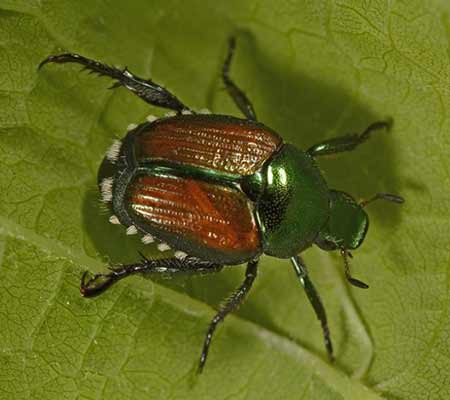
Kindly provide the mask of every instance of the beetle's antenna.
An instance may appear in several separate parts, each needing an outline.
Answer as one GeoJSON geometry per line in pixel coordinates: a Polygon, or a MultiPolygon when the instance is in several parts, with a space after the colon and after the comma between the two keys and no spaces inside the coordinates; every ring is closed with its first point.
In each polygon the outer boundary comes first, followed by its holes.
{"type": "Polygon", "coordinates": [[[398,195],[387,193],[378,193],[369,199],[361,201],[359,204],[362,207],[364,207],[373,201],[382,199],[383,200],[389,201],[400,204],[404,203],[404,198],[398,195]]]}
{"type": "Polygon", "coordinates": [[[347,249],[341,248],[340,252],[342,257],[343,257],[344,263],[344,270],[347,281],[354,286],[365,289],[366,289],[370,287],[365,283],[357,279],[353,278],[350,274],[349,264],[348,260],[348,256],[350,256],[350,253],[346,250],[347,249]]]}

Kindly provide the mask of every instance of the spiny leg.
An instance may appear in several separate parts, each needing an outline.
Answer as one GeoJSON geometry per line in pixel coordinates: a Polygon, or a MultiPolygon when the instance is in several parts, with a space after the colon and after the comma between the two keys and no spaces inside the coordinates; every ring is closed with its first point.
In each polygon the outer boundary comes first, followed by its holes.
{"type": "Polygon", "coordinates": [[[84,297],[93,297],[101,294],[116,282],[128,276],[140,273],[151,274],[200,274],[219,272],[223,267],[223,265],[207,261],[203,261],[193,257],[187,257],[183,259],[174,258],[158,259],[149,259],[141,253],[141,261],[137,263],[125,265],[121,265],[114,267],[110,267],[110,272],[103,274],[96,274],[92,276],[86,271],[82,277],[80,291],[84,297]]]}
{"type": "Polygon", "coordinates": [[[314,157],[333,154],[341,152],[350,151],[354,150],[359,145],[365,142],[373,132],[384,128],[389,130],[393,121],[378,121],[370,125],[360,134],[352,134],[341,136],[324,141],[314,145],[307,150],[307,153],[314,157]]]}
{"type": "Polygon", "coordinates": [[[291,257],[291,259],[294,269],[301,283],[304,288],[308,298],[321,324],[323,335],[328,357],[330,361],[334,361],[333,350],[325,309],[318,293],[309,277],[306,266],[303,261],[299,256],[291,257]]]}
{"type": "Polygon", "coordinates": [[[179,99],[162,86],[157,84],[150,79],[146,80],[133,75],[126,67],[123,71],[94,60],[86,58],[80,55],[72,53],[65,53],[67,54],[53,55],[48,57],[39,64],[39,69],[48,63],[77,63],[82,65],[92,73],[96,73],[102,76],[107,76],[117,81],[111,88],[115,88],[123,86],[130,90],[149,104],[173,110],[179,113],[185,110],[190,111],[188,107],[183,104],[179,99]]]}
{"type": "Polygon", "coordinates": [[[256,277],[257,273],[258,260],[253,260],[248,263],[246,271],[246,276],[244,282],[232,294],[220,308],[218,312],[211,321],[205,338],[198,368],[198,372],[201,373],[205,365],[211,340],[214,332],[217,326],[228,314],[236,309],[243,301],[250,289],[256,277]]]}
{"type": "Polygon", "coordinates": [[[228,53],[222,68],[222,78],[228,93],[231,97],[237,106],[246,117],[247,119],[256,121],[257,120],[255,112],[253,106],[250,101],[242,90],[233,82],[229,76],[231,62],[233,57],[236,44],[236,41],[234,37],[230,37],[228,44],[228,53]]]}

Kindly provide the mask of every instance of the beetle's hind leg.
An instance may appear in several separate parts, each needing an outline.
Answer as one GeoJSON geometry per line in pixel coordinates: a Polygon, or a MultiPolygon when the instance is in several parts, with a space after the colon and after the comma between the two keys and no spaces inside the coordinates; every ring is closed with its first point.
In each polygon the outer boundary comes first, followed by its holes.
{"type": "Polygon", "coordinates": [[[212,337],[218,324],[231,312],[238,308],[251,288],[257,274],[258,260],[253,260],[248,263],[244,282],[238,287],[220,308],[218,312],[211,321],[205,338],[198,369],[198,372],[201,373],[205,365],[212,337]]]}
{"type": "Polygon", "coordinates": [[[230,37],[228,44],[228,53],[222,68],[222,79],[225,85],[226,90],[233,100],[237,106],[246,117],[247,119],[256,121],[257,120],[255,111],[252,104],[243,91],[233,82],[229,76],[231,63],[236,45],[236,41],[234,37],[230,37]]]}
{"type": "Polygon", "coordinates": [[[140,273],[145,274],[201,274],[219,272],[223,267],[223,265],[207,261],[203,261],[196,258],[187,256],[183,259],[174,258],[158,259],[149,259],[141,254],[142,260],[137,263],[125,265],[120,265],[116,267],[110,267],[110,273],[96,274],[92,276],[86,271],[82,277],[80,289],[81,294],[85,297],[93,297],[101,294],[116,282],[128,276],[140,273]]]}
{"type": "Polygon", "coordinates": [[[39,69],[48,63],[77,63],[82,65],[92,73],[96,73],[102,76],[107,76],[117,81],[111,88],[123,86],[127,88],[149,104],[160,107],[170,109],[179,113],[183,111],[190,111],[188,107],[182,103],[179,99],[162,86],[157,84],[150,79],[146,80],[133,75],[127,68],[121,70],[91,59],[72,53],[65,53],[67,54],[53,55],[48,57],[39,64],[39,69]]]}
{"type": "Polygon", "coordinates": [[[307,150],[307,153],[314,157],[318,156],[334,154],[336,153],[354,150],[357,146],[368,140],[373,132],[383,128],[388,129],[392,126],[392,121],[388,120],[386,121],[378,121],[371,124],[360,134],[350,134],[333,138],[314,145],[307,150]]]}

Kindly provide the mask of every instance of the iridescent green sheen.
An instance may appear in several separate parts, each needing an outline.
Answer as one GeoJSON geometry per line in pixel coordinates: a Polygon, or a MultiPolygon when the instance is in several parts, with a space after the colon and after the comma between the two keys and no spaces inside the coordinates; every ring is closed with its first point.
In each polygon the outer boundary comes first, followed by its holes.
{"type": "Polygon", "coordinates": [[[334,244],[335,248],[351,249],[355,249],[360,246],[364,239],[368,228],[369,222],[367,214],[359,204],[348,194],[344,192],[334,190],[330,190],[330,218],[319,234],[318,241],[321,242],[323,241],[334,244]]]}
{"type": "Polygon", "coordinates": [[[281,258],[288,258],[292,257],[311,245],[329,216],[329,190],[325,181],[311,156],[289,144],[285,144],[266,167],[264,172],[265,188],[261,196],[256,203],[256,211],[263,237],[263,247],[266,254],[281,258]]]}

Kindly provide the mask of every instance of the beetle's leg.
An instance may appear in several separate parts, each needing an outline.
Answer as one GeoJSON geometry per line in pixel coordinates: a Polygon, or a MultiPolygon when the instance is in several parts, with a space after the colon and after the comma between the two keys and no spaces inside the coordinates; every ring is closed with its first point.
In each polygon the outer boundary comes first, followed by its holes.
{"type": "Polygon", "coordinates": [[[222,78],[226,89],[228,93],[231,97],[237,106],[246,117],[247,119],[256,121],[257,120],[255,112],[253,106],[250,101],[242,90],[233,82],[229,76],[231,62],[233,57],[236,44],[236,41],[234,37],[230,37],[228,45],[228,53],[222,68],[222,78]]]}
{"type": "Polygon", "coordinates": [[[245,279],[244,281],[221,306],[218,312],[211,321],[205,338],[199,363],[198,372],[201,373],[204,367],[207,358],[208,352],[212,337],[217,326],[228,314],[236,309],[243,301],[250,289],[256,277],[257,273],[258,260],[254,260],[249,262],[247,266],[245,279]]]}
{"type": "Polygon", "coordinates": [[[344,264],[344,270],[345,276],[348,282],[352,285],[356,287],[364,289],[368,289],[369,287],[367,284],[357,279],[352,277],[350,273],[350,268],[348,260],[348,256],[352,257],[348,250],[341,248],[340,251],[341,257],[343,258],[344,264]]]}
{"type": "Polygon", "coordinates": [[[80,292],[85,297],[93,297],[102,293],[116,282],[128,276],[139,273],[150,274],[179,274],[183,273],[188,274],[200,274],[218,272],[223,268],[223,265],[207,261],[203,261],[193,257],[187,257],[183,259],[174,258],[158,259],[149,259],[142,255],[142,261],[134,264],[122,265],[115,267],[111,267],[109,273],[101,274],[97,274],[92,276],[86,271],[83,275],[81,282],[80,292]]]}
{"type": "Polygon", "coordinates": [[[330,361],[334,361],[333,350],[325,309],[318,293],[309,277],[306,266],[303,261],[299,256],[291,257],[291,259],[294,269],[301,283],[304,288],[310,302],[321,324],[328,357],[330,361]]]}
{"type": "Polygon", "coordinates": [[[330,139],[314,145],[307,150],[307,153],[314,157],[319,156],[354,150],[359,145],[367,140],[373,132],[383,128],[390,129],[392,121],[387,121],[379,121],[371,124],[360,134],[350,134],[330,139]]]}
{"type": "Polygon", "coordinates": [[[179,99],[162,86],[157,84],[150,79],[146,80],[138,77],[134,75],[126,68],[122,70],[115,68],[94,60],[86,58],[80,55],[72,53],[65,53],[67,54],[53,55],[48,57],[40,63],[39,68],[48,63],[77,63],[82,65],[92,73],[96,73],[102,76],[107,76],[117,81],[110,88],[115,88],[123,86],[130,90],[145,101],[155,106],[161,107],[173,110],[179,113],[185,110],[190,111],[188,107],[183,104],[179,99]]]}

